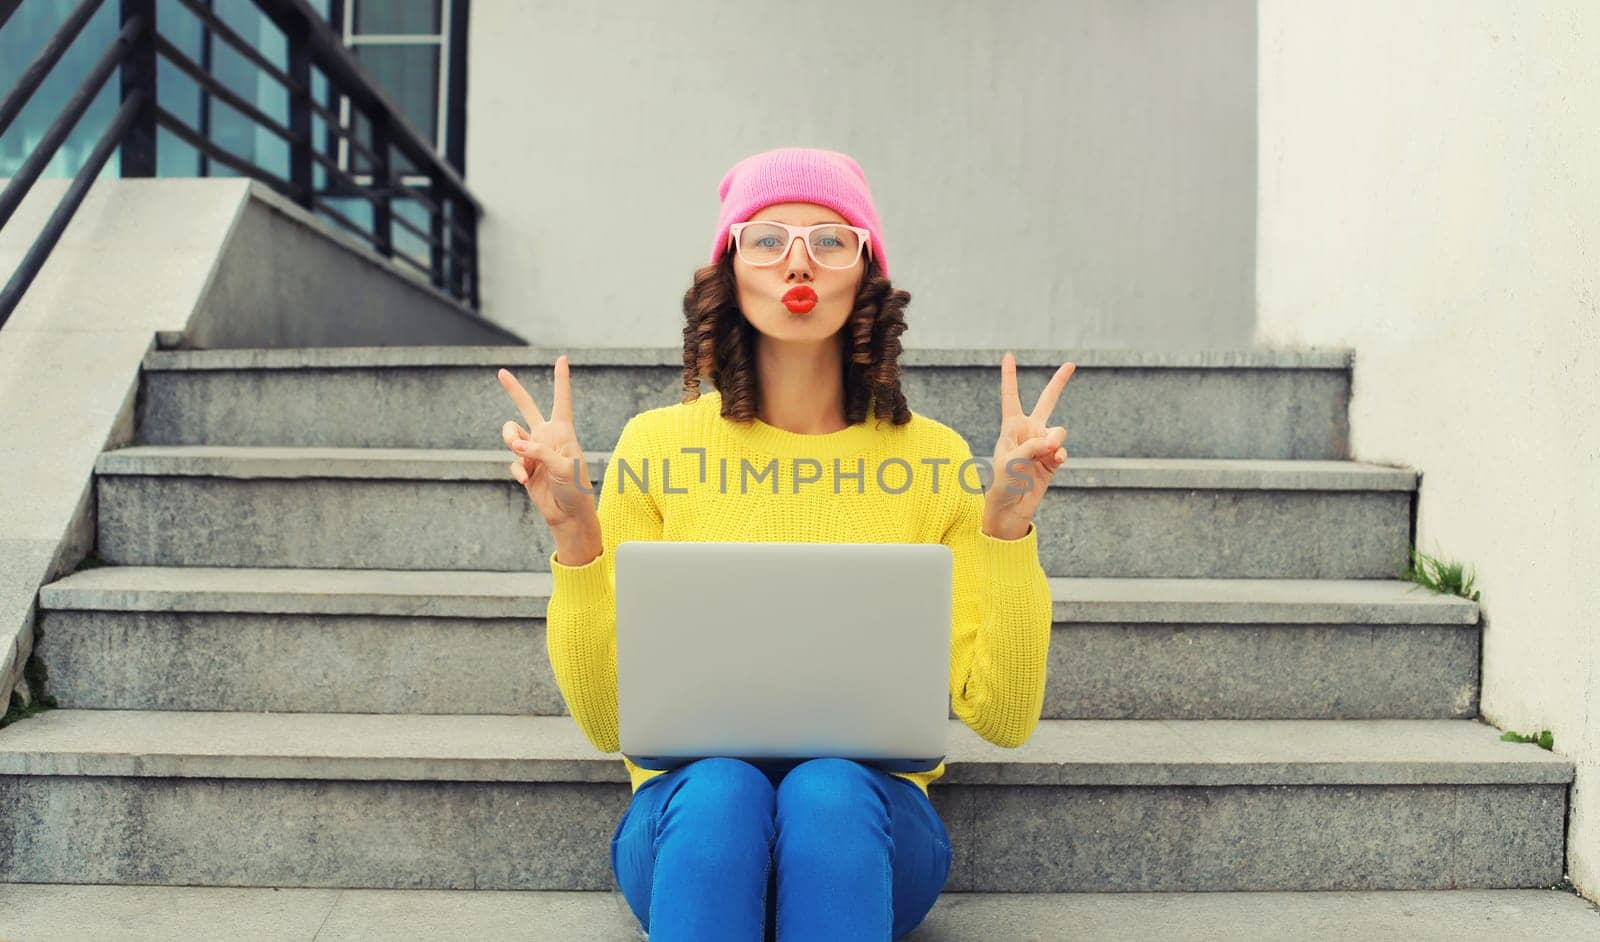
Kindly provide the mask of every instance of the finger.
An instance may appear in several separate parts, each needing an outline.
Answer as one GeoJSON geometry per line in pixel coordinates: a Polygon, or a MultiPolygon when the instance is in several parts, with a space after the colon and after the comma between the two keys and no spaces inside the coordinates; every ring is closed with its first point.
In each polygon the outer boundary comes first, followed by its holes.
{"type": "Polygon", "coordinates": [[[1024,446],[1027,456],[1036,460],[1049,461],[1061,450],[1059,444],[1051,434],[1028,441],[1024,446]]]}
{"type": "Polygon", "coordinates": [[[570,424],[572,420],[571,395],[569,365],[568,358],[563,354],[556,360],[555,369],[554,398],[552,408],[552,420],[562,420],[570,424]]]}
{"type": "Polygon", "coordinates": [[[528,480],[529,475],[527,470],[521,461],[512,461],[509,466],[512,477],[521,484],[526,485],[528,480]]]}
{"type": "Polygon", "coordinates": [[[1020,458],[1038,462],[1053,473],[1065,460],[1067,452],[1060,445],[1060,440],[1054,432],[1065,430],[1058,427],[1045,436],[1033,438],[1023,442],[1013,454],[1011,458],[1020,458]]]}
{"type": "Polygon", "coordinates": [[[1048,455],[1052,449],[1063,444],[1067,436],[1067,429],[1063,426],[1045,427],[1028,422],[1023,426],[1018,428],[1013,438],[1024,457],[1033,457],[1035,452],[1031,450],[1033,445],[1043,450],[1037,454],[1048,455]]]}
{"type": "Polygon", "coordinates": [[[528,439],[528,434],[518,423],[508,420],[502,427],[502,435],[503,441],[508,448],[514,446],[516,442],[528,439]]]}
{"type": "Polygon", "coordinates": [[[516,442],[512,447],[513,452],[517,454],[522,462],[530,471],[541,462],[540,450],[542,446],[538,443],[530,440],[516,442]]]}
{"type": "Polygon", "coordinates": [[[545,424],[545,420],[533,398],[509,371],[503,368],[497,372],[497,377],[528,424],[530,429],[536,429],[545,424]]]}
{"type": "Polygon", "coordinates": [[[1068,362],[1060,367],[1042,392],[1030,417],[1034,421],[1042,423],[1048,420],[1065,385],[1075,371],[1075,363],[1068,362]]]}
{"type": "Polygon", "coordinates": [[[1015,365],[1015,360],[1011,353],[1007,352],[1002,356],[1001,373],[1001,403],[1002,419],[1023,415],[1018,389],[1015,365]]]}
{"type": "Polygon", "coordinates": [[[568,483],[572,477],[575,460],[568,458],[546,445],[538,442],[530,441],[518,444],[517,449],[525,458],[532,459],[535,464],[543,466],[552,479],[561,484],[568,483]]]}
{"type": "Polygon", "coordinates": [[[531,471],[537,462],[535,448],[540,447],[532,438],[521,438],[508,445],[509,449],[523,462],[524,466],[531,471]]]}
{"type": "Polygon", "coordinates": [[[1036,462],[1043,463],[1048,462],[1058,446],[1046,437],[1036,437],[1025,440],[1003,457],[997,466],[1004,469],[1011,461],[1019,461],[1032,463],[1036,462]]]}

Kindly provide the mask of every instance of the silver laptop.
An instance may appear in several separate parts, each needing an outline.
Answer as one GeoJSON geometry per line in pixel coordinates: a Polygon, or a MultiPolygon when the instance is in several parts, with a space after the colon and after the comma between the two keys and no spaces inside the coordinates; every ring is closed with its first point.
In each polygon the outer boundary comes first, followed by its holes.
{"type": "Polygon", "coordinates": [[[645,769],[669,769],[710,755],[741,758],[763,767],[785,768],[814,757],[845,757],[889,771],[928,771],[945,759],[948,721],[953,556],[944,544],[630,541],[617,546],[614,566],[621,753],[645,769]]]}

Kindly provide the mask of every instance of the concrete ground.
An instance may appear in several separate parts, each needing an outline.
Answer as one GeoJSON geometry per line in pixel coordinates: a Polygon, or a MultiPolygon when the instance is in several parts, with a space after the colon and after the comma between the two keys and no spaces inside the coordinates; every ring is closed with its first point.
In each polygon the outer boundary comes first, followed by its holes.
{"type": "MultiPolygon", "coordinates": [[[[321,942],[407,938],[570,940],[577,942],[625,942],[642,938],[619,893],[498,891],[192,887],[124,885],[8,884],[0,886],[0,942],[27,942],[116,939],[126,942],[203,939],[225,942],[252,940],[315,940],[321,942]]],[[[1383,942],[1499,942],[1600,939],[1600,907],[1567,891],[1533,890],[1446,891],[1048,894],[945,894],[921,927],[908,938],[914,942],[1003,939],[1024,942],[1075,940],[1207,942],[1259,939],[1383,942]]]]}

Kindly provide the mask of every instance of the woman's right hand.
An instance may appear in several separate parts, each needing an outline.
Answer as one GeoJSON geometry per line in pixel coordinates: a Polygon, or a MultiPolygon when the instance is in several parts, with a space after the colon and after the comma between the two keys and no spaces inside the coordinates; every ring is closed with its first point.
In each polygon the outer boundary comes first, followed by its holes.
{"type": "Polygon", "coordinates": [[[571,395],[567,357],[563,355],[556,360],[554,372],[554,398],[550,420],[546,420],[530,394],[508,370],[501,368],[496,376],[530,427],[525,430],[514,421],[507,421],[502,429],[503,440],[516,459],[510,463],[511,476],[520,482],[554,534],[592,527],[597,531],[599,527],[593,483],[589,479],[588,466],[576,437],[572,416],[571,395]]]}

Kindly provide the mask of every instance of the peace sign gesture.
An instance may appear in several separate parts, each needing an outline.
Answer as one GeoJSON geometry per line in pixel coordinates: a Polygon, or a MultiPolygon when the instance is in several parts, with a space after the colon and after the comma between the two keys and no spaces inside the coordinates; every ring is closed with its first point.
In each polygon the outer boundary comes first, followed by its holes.
{"type": "Polygon", "coordinates": [[[554,373],[554,398],[550,418],[546,420],[532,397],[509,370],[499,369],[497,378],[529,426],[525,431],[517,422],[507,421],[501,430],[503,440],[515,457],[510,466],[511,476],[524,486],[531,500],[545,519],[553,534],[559,535],[576,527],[598,525],[593,483],[589,480],[587,463],[575,434],[568,360],[563,354],[556,361],[554,373]]]}
{"type": "Polygon", "coordinates": [[[1008,352],[1002,357],[1001,394],[1002,422],[993,457],[993,482],[986,492],[982,528],[985,533],[1000,539],[1018,539],[1026,535],[1032,518],[1054,473],[1066,463],[1067,453],[1063,447],[1068,432],[1064,426],[1047,426],[1050,416],[1063,389],[1075,370],[1075,363],[1065,362],[1049,381],[1031,412],[1024,412],[1019,396],[1014,356],[1008,352]]]}

